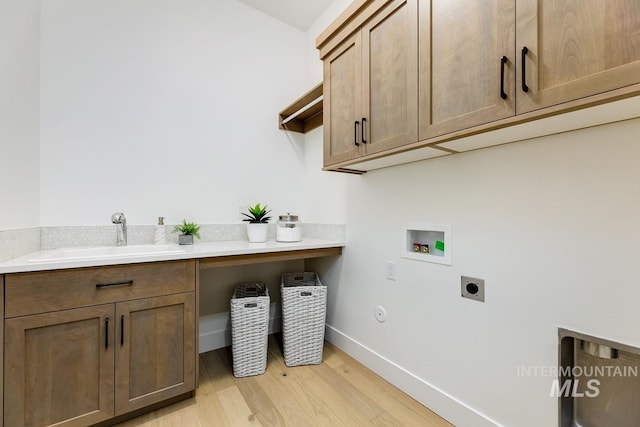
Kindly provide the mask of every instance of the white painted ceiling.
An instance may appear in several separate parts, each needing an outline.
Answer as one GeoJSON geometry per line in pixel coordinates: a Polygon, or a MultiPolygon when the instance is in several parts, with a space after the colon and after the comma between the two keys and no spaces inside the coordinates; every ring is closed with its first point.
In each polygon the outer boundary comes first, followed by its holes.
{"type": "Polygon", "coordinates": [[[333,0],[237,0],[243,3],[303,31],[308,30],[311,25],[330,4],[333,0]]]}

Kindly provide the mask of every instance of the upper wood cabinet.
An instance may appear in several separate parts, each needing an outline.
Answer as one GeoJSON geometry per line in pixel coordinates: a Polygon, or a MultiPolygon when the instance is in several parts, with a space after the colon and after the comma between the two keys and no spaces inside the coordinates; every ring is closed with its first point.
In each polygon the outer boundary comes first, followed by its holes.
{"type": "Polygon", "coordinates": [[[603,92],[637,83],[640,75],[640,3],[636,0],[561,2],[553,0],[484,0],[480,2],[457,0],[425,0],[420,3],[419,49],[420,55],[420,139],[426,139],[603,92]]]}
{"type": "Polygon", "coordinates": [[[614,0],[610,1],[594,0],[567,1],[547,0],[517,0],[516,47],[520,67],[517,76],[517,114],[523,113],[631,85],[640,82],[640,0],[614,0]],[[523,55],[524,47],[528,52],[523,55]],[[523,84],[527,87],[526,93],[523,84]]]}
{"type": "Polygon", "coordinates": [[[359,122],[362,115],[361,111],[361,33],[357,32],[341,44],[324,60],[324,105],[323,109],[324,137],[324,161],[325,165],[337,163],[355,158],[360,155],[359,138],[359,122]]]}
{"type": "Polygon", "coordinates": [[[420,0],[419,43],[420,72],[419,85],[420,101],[419,136],[421,140],[515,115],[515,31],[515,5],[513,0],[489,0],[477,1],[455,0],[420,0]]]}
{"type": "Polygon", "coordinates": [[[417,89],[418,85],[417,52],[417,0],[396,0],[366,23],[361,31],[362,35],[363,68],[362,73],[362,97],[363,107],[361,125],[363,131],[361,141],[366,154],[372,154],[417,141],[417,89]]]}
{"type": "MultiPolygon", "coordinates": [[[[495,144],[544,135],[516,125],[635,96],[640,95],[640,2],[636,0],[592,0],[570,1],[544,0],[421,0],[413,1],[357,0],[316,39],[324,65],[325,105],[325,170],[366,170],[493,145],[490,140],[455,143],[460,139],[499,129],[514,126],[508,140],[497,138],[495,144]],[[400,160],[380,160],[389,156],[400,160]]],[[[588,119],[573,127],[568,126],[561,131],[606,123],[586,113],[588,119]]],[[[629,119],[628,114],[617,114],[617,120],[629,119]]]]}
{"type": "Polygon", "coordinates": [[[320,43],[321,55],[324,61],[324,130],[325,141],[324,164],[329,165],[353,159],[364,155],[376,153],[417,141],[417,0],[371,1],[371,6],[363,12],[366,17],[362,22],[355,20],[348,26],[320,43]]]}

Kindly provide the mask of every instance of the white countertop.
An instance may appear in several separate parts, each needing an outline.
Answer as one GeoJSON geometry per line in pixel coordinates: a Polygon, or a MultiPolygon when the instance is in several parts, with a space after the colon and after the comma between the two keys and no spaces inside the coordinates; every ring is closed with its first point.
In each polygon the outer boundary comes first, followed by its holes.
{"type": "MultiPolygon", "coordinates": [[[[196,242],[192,245],[171,245],[182,252],[175,252],[127,255],[78,259],[42,261],[29,261],[35,258],[44,258],[55,253],[60,250],[38,251],[0,263],[0,274],[64,269],[71,268],[99,266],[188,259],[193,259],[279,252],[338,247],[344,247],[343,243],[336,241],[316,239],[304,239],[299,242],[288,243],[278,242],[272,240],[262,243],[252,243],[245,241],[196,242]]],[[[79,248],[67,248],[71,249],[81,249],[79,248]]]]}

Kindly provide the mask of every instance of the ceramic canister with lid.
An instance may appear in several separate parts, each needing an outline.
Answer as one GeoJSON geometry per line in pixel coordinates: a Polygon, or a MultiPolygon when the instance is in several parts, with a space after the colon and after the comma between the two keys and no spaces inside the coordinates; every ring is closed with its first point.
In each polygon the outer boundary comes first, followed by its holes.
{"type": "Polygon", "coordinates": [[[280,215],[278,220],[276,224],[276,241],[281,242],[297,242],[302,240],[302,236],[301,223],[299,220],[297,215],[292,215],[288,213],[287,215],[280,215]]]}

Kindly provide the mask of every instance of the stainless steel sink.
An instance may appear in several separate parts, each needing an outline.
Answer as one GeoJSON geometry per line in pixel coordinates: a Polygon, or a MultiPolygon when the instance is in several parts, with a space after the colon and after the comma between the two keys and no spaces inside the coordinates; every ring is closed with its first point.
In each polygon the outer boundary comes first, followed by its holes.
{"type": "Polygon", "coordinates": [[[39,255],[27,261],[31,263],[47,263],[93,259],[106,259],[136,257],[177,253],[183,253],[187,251],[178,245],[133,245],[131,246],[107,247],[62,248],[50,251],[39,255]]]}
{"type": "Polygon", "coordinates": [[[571,385],[559,397],[559,427],[635,427],[640,426],[640,359],[640,349],[568,330],[559,329],[560,385],[566,382],[571,385]]]}

